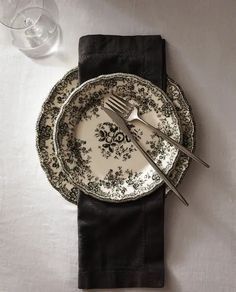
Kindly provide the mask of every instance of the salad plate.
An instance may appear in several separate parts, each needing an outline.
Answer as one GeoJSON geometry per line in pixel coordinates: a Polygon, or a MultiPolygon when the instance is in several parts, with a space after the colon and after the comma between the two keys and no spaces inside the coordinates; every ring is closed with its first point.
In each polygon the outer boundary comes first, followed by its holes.
{"type": "MultiPolygon", "coordinates": [[[[149,81],[132,74],[120,73],[115,73],[96,77],[85,82],[73,91],[60,110],[54,129],[54,147],[62,168],[76,186],[85,193],[101,200],[116,202],[120,202],[137,199],[150,193],[164,182],[130,140],[107,115],[102,108],[103,103],[113,92],[130,101],[139,108],[139,112],[150,123],[154,125],[167,135],[178,142],[182,142],[182,136],[180,122],[174,105],[163,91],[149,81]]],[[[130,130],[135,137],[161,170],[168,175],[174,167],[178,158],[179,150],[168,142],[164,140],[141,124],[131,123],[130,130]]]]}
{"type": "MultiPolygon", "coordinates": [[[[78,77],[78,69],[77,67],[67,72],[55,85],[51,90],[46,99],[43,105],[37,122],[36,131],[36,141],[37,149],[41,165],[50,183],[60,194],[63,198],[76,205],[79,195],[79,189],[66,174],[60,165],[55,150],[53,143],[53,131],[57,117],[64,103],[73,90],[79,86],[78,77]]],[[[168,76],[167,81],[167,96],[173,103],[178,114],[183,134],[183,139],[182,144],[188,149],[192,151],[194,149],[195,141],[195,128],[193,120],[193,115],[190,106],[179,85],[172,79],[168,76]]],[[[190,159],[181,152],[174,168],[170,173],[169,177],[175,186],[178,185],[183,178],[186,172],[190,162],[190,159]]],[[[170,192],[166,187],[166,195],[170,192]]]]}

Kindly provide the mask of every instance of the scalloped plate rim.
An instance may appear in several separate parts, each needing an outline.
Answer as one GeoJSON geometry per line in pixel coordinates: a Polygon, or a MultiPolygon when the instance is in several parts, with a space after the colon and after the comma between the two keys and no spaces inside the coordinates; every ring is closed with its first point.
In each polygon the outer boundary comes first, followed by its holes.
{"type": "MultiPolygon", "coordinates": [[[[98,81],[102,79],[108,79],[114,77],[126,77],[135,78],[144,82],[158,89],[172,105],[173,110],[178,124],[178,128],[180,133],[180,144],[182,141],[183,133],[179,116],[173,103],[162,89],[155,85],[150,81],[134,74],[118,72],[117,73],[105,74],[100,75],[94,78],[92,78],[84,82],[72,91],[63,104],[57,117],[55,123],[53,131],[53,135],[54,139],[53,139],[55,151],[58,158],[60,164],[65,173],[69,176],[71,181],[74,182],[73,178],[70,172],[66,168],[61,158],[61,154],[59,149],[58,134],[59,128],[58,130],[58,125],[60,121],[65,110],[66,105],[69,104],[74,95],[89,83],[98,81]]],[[[87,195],[91,196],[102,201],[112,202],[116,203],[120,203],[129,201],[133,201],[146,196],[152,193],[164,184],[163,179],[162,181],[155,186],[155,187],[148,191],[138,195],[131,197],[119,200],[110,199],[109,197],[103,198],[98,196],[92,192],[90,192],[81,185],[74,185],[77,187],[87,195]]],[[[177,154],[174,160],[172,167],[168,171],[166,175],[168,176],[173,170],[175,167],[180,155],[180,151],[177,149],[177,154]]]]}

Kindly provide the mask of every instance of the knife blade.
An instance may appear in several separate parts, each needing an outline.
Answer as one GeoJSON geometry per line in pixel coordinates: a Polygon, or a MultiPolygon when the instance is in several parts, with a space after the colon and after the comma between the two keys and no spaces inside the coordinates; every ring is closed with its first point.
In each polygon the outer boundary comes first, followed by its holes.
{"type": "Polygon", "coordinates": [[[189,205],[185,198],[181,195],[174,185],[171,183],[167,177],[160,169],[137,141],[129,129],[124,119],[109,105],[110,109],[106,107],[102,106],[102,108],[106,113],[119,127],[130,139],[132,142],[141,153],[148,162],[154,169],[163,180],[166,184],[174,193],[183,204],[187,206],[189,205]]]}

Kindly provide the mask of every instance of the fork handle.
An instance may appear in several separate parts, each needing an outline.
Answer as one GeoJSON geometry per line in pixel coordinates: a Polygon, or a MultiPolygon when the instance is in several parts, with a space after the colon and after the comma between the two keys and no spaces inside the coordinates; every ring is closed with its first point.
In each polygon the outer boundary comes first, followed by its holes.
{"type": "Polygon", "coordinates": [[[156,128],[141,118],[139,116],[138,120],[142,122],[142,123],[146,125],[159,135],[162,138],[166,140],[175,146],[182,152],[186,154],[186,155],[190,157],[197,162],[202,164],[206,167],[209,168],[210,166],[200,158],[195,155],[190,151],[187,149],[182,145],[177,142],[165,134],[157,128],[156,128]]]}

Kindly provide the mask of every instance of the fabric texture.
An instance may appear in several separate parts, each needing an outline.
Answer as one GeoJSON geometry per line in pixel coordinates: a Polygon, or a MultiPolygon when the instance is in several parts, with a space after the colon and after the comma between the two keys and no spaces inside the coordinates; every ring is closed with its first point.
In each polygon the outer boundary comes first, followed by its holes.
{"type": "MultiPolygon", "coordinates": [[[[79,250],[79,267],[78,288],[84,289],[97,288],[160,287],[164,287],[164,200],[165,186],[163,185],[150,195],[131,202],[119,203],[104,202],[87,195],[81,192],[78,201],[78,228],[79,250]]],[[[134,74],[149,80],[164,90],[166,86],[165,53],[165,41],[159,36],[122,36],[100,35],[88,35],[79,39],[79,79],[81,83],[103,74],[119,72],[134,74]]]]}

